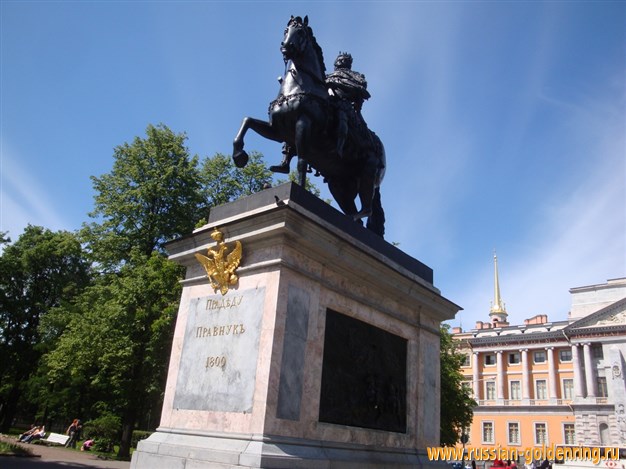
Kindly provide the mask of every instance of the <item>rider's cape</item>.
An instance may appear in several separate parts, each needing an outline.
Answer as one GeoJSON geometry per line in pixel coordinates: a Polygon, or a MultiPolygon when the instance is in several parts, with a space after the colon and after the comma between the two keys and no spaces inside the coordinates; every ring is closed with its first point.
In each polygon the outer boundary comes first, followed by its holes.
{"type": "Polygon", "coordinates": [[[338,69],[327,76],[326,80],[327,86],[335,92],[341,98],[349,100],[355,104],[358,111],[362,103],[371,96],[367,89],[367,82],[364,75],[355,71],[348,69],[338,69]]]}
{"type": "Polygon", "coordinates": [[[367,82],[364,75],[358,72],[348,69],[339,69],[326,76],[326,82],[329,89],[333,90],[333,95],[334,99],[331,101],[337,112],[345,113],[348,119],[349,126],[348,137],[358,148],[365,149],[369,149],[373,146],[373,141],[370,133],[360,111],[363,101],[367,99],[371,96],[367,89],[367,82]]]}

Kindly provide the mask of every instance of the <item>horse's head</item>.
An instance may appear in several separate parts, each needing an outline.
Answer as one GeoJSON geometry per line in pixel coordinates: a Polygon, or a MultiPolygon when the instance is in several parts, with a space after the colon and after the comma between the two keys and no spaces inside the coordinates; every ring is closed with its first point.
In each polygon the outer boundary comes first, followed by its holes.
{"type": "Polygon", "coordinates": [[[308,46],[312,35],[311,30],[308,26],[308,16],[305,16],[304,20],[298,16],[297,17],[291,16],[284,33],[284,37],[281,43],[281,52],[285,61],[296,59],[304,54],[308,46]]]}
{"type": "Polygon", "coordinates": [[[324,64],[323,53],[321,48],[316,40],[312,30],[308,25],[308,15],[303,18],[291,16],[284,33],[284,37],[281,43],[281,50],[285,63],[290,60],[298,67],[302,67],[310,73],[315,75],[317,80],[323,82],[325,78],[326,69],[324,64]]]}

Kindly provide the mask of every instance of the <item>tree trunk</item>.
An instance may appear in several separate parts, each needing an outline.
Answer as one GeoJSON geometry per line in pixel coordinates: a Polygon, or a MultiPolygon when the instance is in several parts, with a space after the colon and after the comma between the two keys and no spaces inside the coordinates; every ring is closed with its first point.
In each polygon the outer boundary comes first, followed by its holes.
{"type": "Polygon", "coordinates": [[[20,395],[19,386],[14,386],[9,395],[5,403],[2,405],[0,413],[0,433],[8,433],[12,425],[14,419],[17,412],[17,405],[20,395]]]}
{"type": "Polygon", "coordinates": [[[127,410],[124,415],[122,423],[122,435],[119,449],[118,454],[118,458],[123,459],[130,459],[130,450],[132,442],[132,436],[136,421],[136,412],[133,410],[127,410]]]}

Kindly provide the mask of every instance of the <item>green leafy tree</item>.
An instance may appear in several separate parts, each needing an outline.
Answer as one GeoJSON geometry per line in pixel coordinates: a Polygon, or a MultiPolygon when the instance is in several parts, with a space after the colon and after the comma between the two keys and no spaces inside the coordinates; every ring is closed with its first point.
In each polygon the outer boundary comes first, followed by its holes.
{"type": "Polygon", "coordinates": [[[99,177],[92,177],[93,185],[96,192],[94,211],[89,215],[99,220],[83,227],[82,234],[93,253],[94,259],[105,267],[114,267],[127,260],[132,248],[137,249],[146,256],[150,256],[153,250],[161,250],[164,242],[190,232],[193,228],[196,220],[200,218],[199,209],[202,203],[201,183],[197,167],[199,158],[190,156],[185,144],[187,138],[184,133],[177,134],[162,124],[156,126],[148,125],[145,138],[136,137],[131,144],[126,143],[114,148],[114,164],[111,172],[99,177]]]}
{"type": "MultiPolygon", "coordinates": [[[[197,219],[203,200],[197,157],[191,157],[185,145],[187,137],[162,125],[148,125],[145,138],[136,137],[131,144],[125,143],[114,148],[114,164],[111,172],[92,179],[95,191],[95,210],[89,215],[97,220],[83,227],[81,234],[101,272],[101,278],[71,308],[67,308],[59,315],[75,313],[54,351],[47,356],[48,377],[56,385],[78,389],[89,383],[90,399],[81,402],[96,402],[98,412],[114,412],[121,416],[122,435],[119,453],[121,457],[129,457],[132,432],[139,417],[158,399],[163,387],[174,315],[180,292],[178,283],[182,270],[165,259],[163,246],[166,241],[191,232],[197,219]],[[64,357],[72,353],[72,364],[68,366],[64,357]]],[[[91,409],[75,409],[81,412],[91,409]]]]}
{"type": "Polygon", "coordinates": [[[272,181],[272,172],[267,169],[262,155],[257,152],[251,152],[249,156],[249,162],[243,169],[236,168],[230,156],[219,153],[210,158],[206,158],[203,162],[200,171],[203,189],[204,202],[208,207],[220,205],[257,192],[270,185],[272,181]]]}
{"type": "Polygon", "coordinates": [[[89,265],[76,235],[65,231],[54,232],[40,227],[28,225],[24,232],[14,244],[8,244],[8,239],[3,235],[4,250],[0,258],[0,359],[0,431],[8,431],[29,380],[37,368],[44,341],[39,332],[40,321],[51,309],[67,303],[89,283],[89,265]]]}
{"type": "Polygon", "coordinates": [[[186,134],[176,134],[164,125],[147,127],[146,138],[135,138],[132,143],[115,147],[113,168],[110,173],[94,178],[95,209],[91,215],[96,221],[84,226],[81,234],[100,273],[99,278],[76,301],[57,310],[44,325],[47,334],[54,336],[63,324],[63,331],[54,349],[47,356],[44,364],[48,379],[56,389],[63,389],[69,398],[64,412],[87,419],[96,419],[103,415],[118,415],[121,420],[121,439],[118,457],[129,457],[133,430],[147,415],[160,413],[175,316],[180,296],[181,268],[166,260],[163,246],[166,241],[190,233],[205,209],[259,190],[272,179],[259,154],[254,154],[246,171],[235,171],[230,158],[220,155],[203,160],[201,168],[197,157],[190,157],[185,145],[186,134]]]}
{"type": "Polygon", "coordinates": [[[464,429],[470,426],[473,416],[473,409],[477,404],[471,396],[471,391],[463,385],[463,376],[460,370],[465,357],[457,351],[456,345],[449,331],[449,325],[443,324],[440,330],[440,357],[441,379],[441,390],[440,437],[440,443],[444,446],[453,446],[458,442],[464,429]]]}
{"type": "Polygon", "coordinates": [[[180,296],[180,268],[155,251],[147,258],[135,249],[128,261],[115,273],[105,274],[81,296],[73,307],[80,309],[80,314],[74,314],[56,348],[46,356],[49,378],[53,384],[62,383],[77,395],[81,389],[89,389],[89,394],[80,400],[92,403],[91,408],[76,409],[75,413],[95,419],[99,415],[112,414],[120,416],[122,432],[119,457],[129,457],[133,429],[140,417],[148,413],[160,411],[154,403],[161,402],[167,370],[173,325],[180,296]]]}

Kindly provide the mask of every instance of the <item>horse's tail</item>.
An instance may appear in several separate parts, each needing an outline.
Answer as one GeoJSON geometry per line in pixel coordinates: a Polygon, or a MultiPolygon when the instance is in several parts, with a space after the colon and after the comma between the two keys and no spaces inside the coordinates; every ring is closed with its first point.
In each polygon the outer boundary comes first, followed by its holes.
{"type": "Polygon", "coordinates": [[[366,227],[378,235],[382,238],[384,238],[384,232],[385,216],[381,201],[380,187],[376,187],[373,198],[372,203],[372,212],[367,221],[366,227]]]}
{"type": "Polygon", "coordinates": [[[381,200],[380,189],[386,170],[386,153],[381,140],[373,131],[370,131],[374,144],[377,161],[376,175],[374,183],[375,188],[371,206],[372,212],[368,219],[366,226],[375,233],[384,238],[384,232],[385,216],[381,200]]]}
{"type": "Polygon", "coordinates": [[[372,137],[374,141],[378,167],[377,170],[377,176],[375,184],[378,188],[381,185],[385,175],[386,169],[386,154],[384,146],[382,142],[375,132],[371,131],[372,137]]]}

